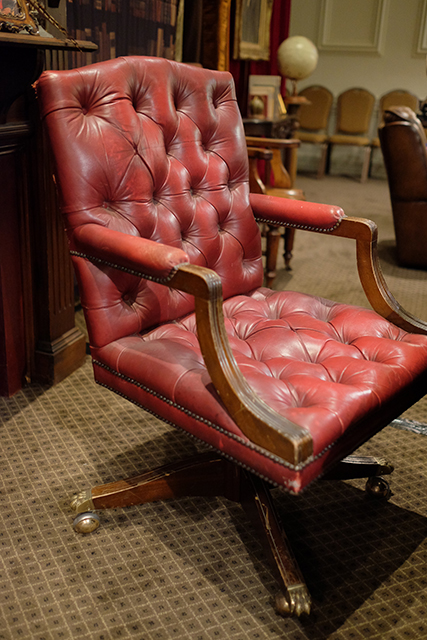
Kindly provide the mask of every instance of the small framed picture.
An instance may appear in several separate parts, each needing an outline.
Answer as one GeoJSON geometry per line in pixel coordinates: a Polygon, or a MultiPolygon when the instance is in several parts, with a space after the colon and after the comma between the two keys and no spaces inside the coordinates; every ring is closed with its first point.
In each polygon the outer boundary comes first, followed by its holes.
{"type": "Polygon", "coordinates": [[[37,34],[38,30],[34,22],[29,13],[28,7],[25,0],[0,0],[0,31],[7,32],[18,33],[22,31],[32,34],[37,34]]]}
{"type": "Polygon", "coordinates": [[[249,75],[248,98],[248,117],[257,118],[265,118],[271,120],[276,120],[281,116],[280,99],[281,76],[257,75],[249,75]]]}
{"type": "Polygon", "coordinates": [[[234,43],[234,50],[233,54],[235,59],[268,60],[270,55],[270,24],[273,4],[273,0],[236,0],[236,13],[234,43]]]}

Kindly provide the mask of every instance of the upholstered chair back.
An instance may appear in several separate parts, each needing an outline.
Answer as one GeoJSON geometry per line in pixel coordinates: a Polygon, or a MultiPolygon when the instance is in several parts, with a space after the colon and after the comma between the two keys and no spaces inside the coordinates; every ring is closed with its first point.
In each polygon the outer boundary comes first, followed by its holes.
{"type": "MultiPolygon", "coordinates": [[[[260,236],[249,202],[248,163],[245,138],[231,75],[179,64],[160,58],[127,57],[85,67],[68,73],[64,82],[54,84],[52,75],[43,78],[37,90],[43,93],[43,118],[47,120],[57,162],[56,177],[60,188],[61,206],[72,252],[74,233],[84,225],[92,223],[184,250],[191,263],[211,268],[221,276],[224,298],[246,292],[261,285],[263,276],[260,236]]],[[[92,346],[100,347],[118,338],[184,315],[194,308],[193,297],[124,271],[97,266],[74,255],[79,282],[85,281],[81,291],[92,346]]]]}
{"type": "Polygon", "coordinates": [[[378,130],[388,181],[393,214],[398,262],[403,266],[427,269],[427,165],[426,136],[423,126],[412,109],[402,106],[393,106],[384,111],[383,120],[378,130]]]}
{"type": "Polygon", "coordinates": [[[317,85],[307,87],[298,93],[307,99],[310,104],[302,104],[299,111],[298,118],[301,128],[313,131],[322,130],[326,131],[328,127],[330,113],[333,101],[333,94],[325,87],[317,85]]]}
{"type": "Polygon", "coordinates": [[[340,94],[337,100],[337,133],[354,134],[365,134],[369,131],[372,113],[375,102],[375,98],[373,94],[366,90],[361,88],[352,88],[340,94]]]}

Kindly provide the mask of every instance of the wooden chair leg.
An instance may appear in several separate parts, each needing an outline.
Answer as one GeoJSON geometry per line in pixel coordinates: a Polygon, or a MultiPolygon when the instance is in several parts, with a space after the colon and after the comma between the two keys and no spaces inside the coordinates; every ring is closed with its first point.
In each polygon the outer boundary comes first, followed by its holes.
{"type": "Polygon", "coordinates": [[[269,487],[265,482],[252,474],[242,472],[240,502],[248,516],[251,520],[260,537],[282,590],[275,598],[275,606],[278,613],[284,616],[299,616],[303,614],[309,614],[311,609],[311,598],[286,536],[282,528],[270,495],[269,487]]]}
{"type": "Polygon", "coordinates": [[[362,168],[361,180],[361,184],[367,181],[370,163],[371,153],[372,150],[370,145],[369,145],[365,147],[364,160],[362,168]]]}
{"type": "Polygon", "coordinates": [[[383,475],[388,475],[392,473],[394,469],[393,465],[388,462],[384,459],[368,456],[362,456],[352,455],[343,459],[324,475],[323,479],[331,480],[329,479],[339,480],[361,478],[368,478],[383,475]]]}
{"type": "Polygon", "coordinates": [[[185,496],[211,496],[224,495],[226,488],[225,482],[227,461],[218,454],[208,453],[197,455],[184,460],[168,464],[146,472],[140,475],[98,486],[80,493],[73,498],[72,506],[77,513],[101,509],[119,508],[185,496]]]}
{"type": "MultiPolygon", "coordinates": [[[[101,509],[115,508],[186,496],[222,496],[235,502],[240,503],[255,526],[268,553],[274,571],[279,582],[280,593],[276,598],[276,610],[282,615],[288,616],[309,613],[311,600],[302,576],[293,556],[286,537],[279,523],[266,483],[215,453],[209,452],[178,462],[169,464],[128,479],[101,485],[79,494],[74,499],[72,505],[80,516],[76,518],[91,516],[91,512],[101,509]]],[[[96,526],[90,528],[74,529],[81,533],[90,533],[100,524],[98,516],[96,526]]]]}
{"type": "Polygon", "coordinates": [[[371,151],[369,160],[369,164],[368,168],[367,177],[371,177],[372,173],[372,169],[373,159],[374,154],[375,146],[371,146],[371,151]]]}
{"type": "Polygon", "coordinates": [[[318,169],[317,175],[317,179],[321,179],[324,178],[325,173],[326,169],[328,150],[328,145],[329,144],[325,143],[321,145],[321,156],[318,169]]]}
{"type": "Polygon", "coordinates": [[[331,143],[327,143],[326,159],[325,166],[325,173],[328,174],[330,173],[332,150],[333,145],[331,143]]]}
{"type": "Polygon", "coordinates": [[[266,269],[265,273],[266,277],[266,286],[271,287],[276,276],[276,268],[280,237],[281,237],[280,228],[274,225],[268,225],[268,228],[266,238],[266,269]]]}
{"type": "Polygon", "coordinates": [[[283,235],[284,239],[284,254],[285,270],[292,270],[290,263],[291,261],[295,235],[295,228],[286,227],[283,235]]]}

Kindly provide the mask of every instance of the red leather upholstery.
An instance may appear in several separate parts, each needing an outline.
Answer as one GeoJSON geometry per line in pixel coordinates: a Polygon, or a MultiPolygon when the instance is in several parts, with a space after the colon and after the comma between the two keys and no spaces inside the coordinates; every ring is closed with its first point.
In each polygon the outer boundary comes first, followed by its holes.
{"type": "Polygon", "coordinates": [[[38,94],[55,155],[64,215],[89,331],[96,380],[216,448],[235,461],[288,490],[298,492],[327,467],[387,423],[387,407],[393,397],[403,395],[415,378],[427,372],[427,337],[407,334],[371,311],[292,292],[277,292],[262,288],[261,239],[254,216],[326,232],[338,226],[344,215],[338,207],[249,195],[247,157],[244,133],[230,75],[181,65],[161,59],[129,57],[66,72],[46,72],[39,81],[38,94]],[[312,433],[314,456],[296,468],[247,439],[225,409],[210,380],[197,340],[193,297],[167,287],[167,274],[177,265],[187,261],[214,269],[222,278],[226,329],[239,367],[257,394],[279,413],[312,433]],[[366,417],[371,417],[373,426],[367,426],[366,417]],[[149,279],[139,277],[143,269],[149,279]]]}
{"type": "MultiPolygon", "coordinates": [[[[159,58],[146,59],[129,57],[68,72],[55,84],[56,71],[40,81],[38,91],[43,98],[42,115],[48,119],[67,228],[71,249],[76,249],[73,231],[81,225],[92,223],[183,249],[192,263],[214,269],[222,278],[224,297],[251,290],[263,282],[259,231],[250,207],[247,183],[247,159],[244,133],[234,94],[231,76],[224,73],[212,74],[202,69],[174,64],[159,58]],[[49,99],[45,94],[49,85],[54,93],[49,99]],[[60,134],[67,130],[66,141],[60,134]]],[[[98,327],[105,322],[115,327],[119,336],[179,317],[193,308],[193,299],[144,280],[138,281],[121,273],[112,289],[106,284],[104,311],[98,309],[95,322],[88,318],[91,341],[98,345],[98,327]],[[131,291],[135,305],[123,299],[131,291]],[[120,329],[125,321],[125,333],[120,329]]],[[[85,307],[93,293],[93,286],[81,285],[85,307]]],[[[86,268],[78,266],[81,278],[85,278],[86,268]]]]}

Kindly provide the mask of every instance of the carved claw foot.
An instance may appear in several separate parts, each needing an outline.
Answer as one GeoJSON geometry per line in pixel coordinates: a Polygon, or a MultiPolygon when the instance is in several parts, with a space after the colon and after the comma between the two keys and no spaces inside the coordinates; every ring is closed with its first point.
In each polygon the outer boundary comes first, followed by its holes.
{"type": "Polygon", "coordinates": [[[299,616],[303,614],[310,614],[311,606],[311,598],[306,586],[302,584],[303,585],[297,585],[293,587],[289,587],[285,593],[278,594],[275,598],[275,608],[278,614],[284,617],[299,616]]]}
{"type": "Polygon", "coordinates": [[[94,506],[92,500],[91,489],[80,492],[73,497],[70,505],[72,509],[78,513],[82,513],[86,511],[94,510],[94,506]]]}

